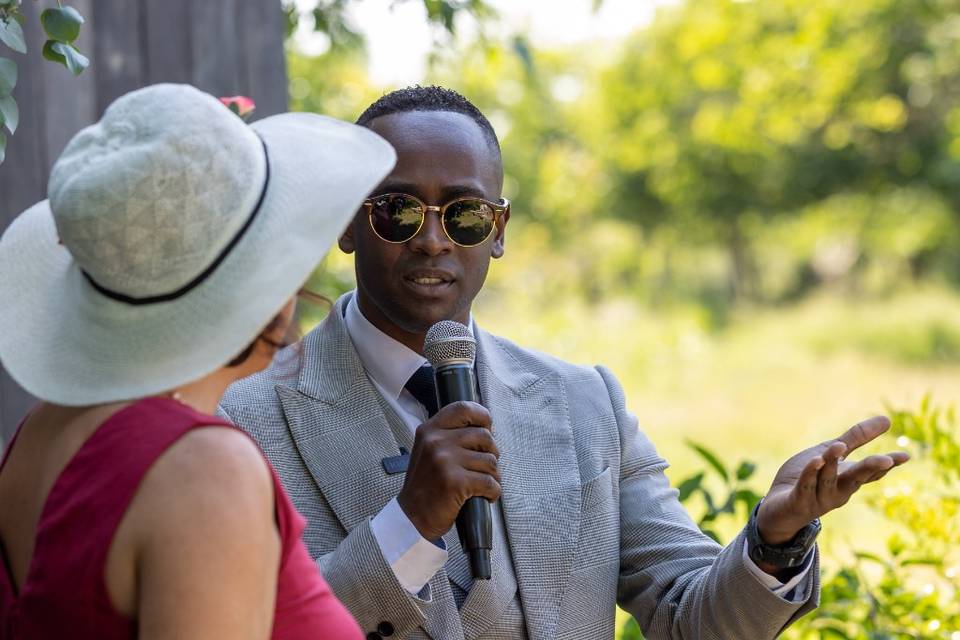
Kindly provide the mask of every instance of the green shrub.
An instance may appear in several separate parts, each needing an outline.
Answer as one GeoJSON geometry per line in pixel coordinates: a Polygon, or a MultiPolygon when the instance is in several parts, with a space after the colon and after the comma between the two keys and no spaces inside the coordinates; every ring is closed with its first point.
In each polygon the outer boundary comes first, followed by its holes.
{"type": "MultiPolygon", "coordinates": [[[[915,412],[887,407],[892,420],[890,435],[913,455],[914,473],[898,484],[880,482],[864,494],[868,504],[887,521],[886,556],[855,549],[848,560],[823,555],[821,607],[794,624],[783,636],[791,640],[834,638],[850,640],[905,640],[909,639],[958,640],[960,635],[960,436],[955,408],[937,407],[926,397],[915,412]]],[[[706,463],[705,469],[679,483],[680,499],[685,503],[701,499],[703,512],[697,524],[710,536],[719,539],[717,524],[726,525],[726,530],[737,531],[745,521],[745,514],[760,496],[746,485],[755,467],[747,461],[728,468],[719,457],[701,445],[688,443],[706,463]]],[[[619,630],[621,640],[643,638],[634,620],[630,619],[619,630]]]]}

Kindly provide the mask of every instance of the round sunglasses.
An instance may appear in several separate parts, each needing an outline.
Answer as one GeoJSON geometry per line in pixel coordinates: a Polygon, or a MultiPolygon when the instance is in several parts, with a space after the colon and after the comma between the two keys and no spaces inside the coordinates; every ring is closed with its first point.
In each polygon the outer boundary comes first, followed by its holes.
{"type": "Polygon", "coordinates": [[[497,204],[475,196],[458,198],[441,206],[428,206],[415,196],[399,193],[388,193],[369,198],[362,204],[367,210],[371,227],[377,236],[388,243],[404,243],[415,237],[422,227],[427,213],[433,211],[439,215],[445,235],[455,244],[462,247],[474,247],[484,242],[494,231],[498,217],[509,211],[510,203],[504,198],[497,204]]]}

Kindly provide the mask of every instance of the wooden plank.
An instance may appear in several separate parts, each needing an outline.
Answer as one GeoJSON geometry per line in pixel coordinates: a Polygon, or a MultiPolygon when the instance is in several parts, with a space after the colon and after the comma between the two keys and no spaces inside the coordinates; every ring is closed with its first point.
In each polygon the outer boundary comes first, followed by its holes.
{"type": "Polygon", "coordinates": [[[101,114],[110,103],[120,96],[144,85],[144,62],[140,46],[143,23],[139,0],[93,0],[92,18],[97,28],[92,36],[94,52],[92,62],[98,69],[96,76],[97,98],[97,113],[101,114]]]}
{"type": "Polygon", "coordinates": [[[9,376],[5,371],[0,370],[0,413],[0,450],[11,439],[23,418],[34,404],[36,404],[36,400],[20,388],[9,376]]]}
{"type": "Polygon", "coordinates": [[[269,0],[243,0],[238,18],[238,31],[243,47],[242,66],[245,74],[242,93],[254,99],[257,106],[255,117],[259,118],[288,111],[287,77],[283,42],[285,26],[281,3],[269,0]]]}
{"type": "Polygon", "coordinates": [[[193,67],[191,33],[191,0],[142,0],[142,13],[146,27],[143,45],[143,52],[145,63],[145,77],[144,84],[152,84],[162,82],[189,83],[193,82],[193,67]]]}
{"type": "MultiPolygon", "coordinates": [[[[23,3],[23,9],[27,19],[25,30],[28,48],[27,56],[4,50],[3,55],[15,60],[18,66],[18,85],[14,92],[20,111],[20,123],[16,134],[8,137],[7,157],[0,169],[0,229],[4,229],[18,215],[27,208],[45,197],[48,165],[45,140],[44,82],[42,76],[42,66],[48,64],[40,55],[44,39],[39,22],[39,11],[33,2],[23,3]]],[[[19,387],[4,370],[0,369],[0,441],[6,442],[12,435],[26,411],[35,400],[19,387]]]]}
{"type": "Polygon", "coordinates": [[[202,2],[196,1],[191,5],[192,18],[190,23],[194,70],[193,71],[193,83],[199,88],[216,96],[228,96],[242,93],[240,59],[242,48],[247,45],[241,42],[237,30],[237,16],[239,0],[203,0],[202,2]]]}
{"type": "Polygon", "coordinates": [[[0,222],[4,228],[13,218],[30,205],[42,199],[46,191],[46,176],[48,160],[45,151],[44,86],[42,79],[42,66],[49,63],[43,60],[40,55],[44,39],[39,23],[38,10],[33,2],[23,4],[23,9],[27,19],[24,29],[29,53],[24,56],[5,49],[3,55],[14,60],[18,67],[18,84],[14,92],[20,111],[19,129],[14,136],[8,136],[7,159],[0,167],[0,191],[3,195],[0,205],[0,222]]]}

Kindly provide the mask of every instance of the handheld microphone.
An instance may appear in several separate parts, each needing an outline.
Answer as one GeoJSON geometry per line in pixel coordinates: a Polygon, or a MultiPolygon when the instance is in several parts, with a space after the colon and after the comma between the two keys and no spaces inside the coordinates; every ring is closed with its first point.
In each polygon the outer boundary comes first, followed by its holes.
{"type": "MultiPolygon", "coordinates": [[[[468,327],[453,321],[442,321],[433,325],[426,334],[423,353],[434,368],[438,403],[440,407],[459,401],[477,402],[476,383],[474,372],[474,362],[476,351],[476,344],[468,327]]],[[[469,556],[473,579],[491,579],[491,567],[492,529],[490,503],[485,497],[475,496],[468,499],[461,508],[456,520],[457,529],[461,547],[469,556]]]]}

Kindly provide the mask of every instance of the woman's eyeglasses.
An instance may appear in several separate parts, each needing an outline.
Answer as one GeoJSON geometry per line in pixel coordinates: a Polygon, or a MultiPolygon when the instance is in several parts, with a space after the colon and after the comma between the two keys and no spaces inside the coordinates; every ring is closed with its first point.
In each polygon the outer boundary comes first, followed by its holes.
{"type": "Polygon", "coordinates": [[[498,204],[481,198],[471,197],[458,198],[441,206],[428,206],[414,196],[398,193],[389,193],[366,199],[363,205],[367,210],[371,227],[376,235],[386,242],[399,244],[411,240],[422,228],[426,214],[432,211],[439,214],[444,233],[455,244],[462,247],[474,247],[484,242],[493,232],[498,217],[509,211],[510,202],[502,198],[498,204]]]}

